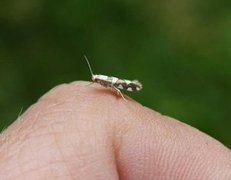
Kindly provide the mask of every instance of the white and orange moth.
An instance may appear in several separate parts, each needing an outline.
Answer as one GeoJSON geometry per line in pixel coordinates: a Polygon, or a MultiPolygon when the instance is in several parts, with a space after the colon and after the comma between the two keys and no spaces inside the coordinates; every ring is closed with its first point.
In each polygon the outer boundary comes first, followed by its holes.
{"type": "Polygon", "coordinates": [[[93,72],[91,68],[90,64],[85,54],[84,57],[87,63],[91,74],[91,78],[93,82],[97,83],[105,87],[109,87],[115,90],[116,90],[117,94],[121,95],[122,98],[126,101],[126,100],[120,90],[134,91],[138,91],[142,89],[142,85],[138,80],[134,80],[118,79],[120,78],[110,76],[97,74],[93,74],[93,72]]]}

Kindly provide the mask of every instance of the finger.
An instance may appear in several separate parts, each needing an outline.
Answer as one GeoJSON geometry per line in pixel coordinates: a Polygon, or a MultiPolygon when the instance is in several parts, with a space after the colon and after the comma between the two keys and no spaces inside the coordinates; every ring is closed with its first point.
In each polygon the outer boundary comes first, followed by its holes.
{"type": "Polygon", "coordinates": [[[85,179],[156,179],[160,179],[196,177],[216,177],[216,175],[220,177],[229,175],[228,168],[230,168],[230,152],[219,143],[198,131],[179,122],[154,112],[134,102],[126,102],[121,98],[115,96],[114,92],[96,85],[89,87],[85,86],[86,83],[80,82],[69,85],[63,85],[52,90],[45,95],[9,128],[1,137],[6,137],[10,135],[8,143],[4,143],[2,150],[4,157],[0,164],[0,178],[2,173],[10,177],[30,178],[38,174],[42,178],[47,177],[85,179]],[[8,168],[16,162],[20,165],[14,168],[8,168]],[[17,172],[15,176],[12,170],[17,172]],[[12,156],[8,156],[14,152],[12,156]]]}

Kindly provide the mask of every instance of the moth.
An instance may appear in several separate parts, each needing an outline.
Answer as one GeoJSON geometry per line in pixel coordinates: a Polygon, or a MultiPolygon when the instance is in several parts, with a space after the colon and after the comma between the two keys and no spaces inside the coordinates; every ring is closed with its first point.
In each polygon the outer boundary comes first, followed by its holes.
{"type": "Polygon", "coordinates": [[[105,87],[109,87],[115,90],[116,90],[117,94],[119,94],[126,102],[126,100],[121,91],[120,90],[134,91],[138,91],[142,89],[142,85],[138,80],[134,80],[120,79],[116,77],[108,76],[106,75],[94,74],[91,68],[88,58],[87,58],[85,54],[84,57],[87,63],[91,74],[91,78],[93,82],[97,83],[105,87]]]}

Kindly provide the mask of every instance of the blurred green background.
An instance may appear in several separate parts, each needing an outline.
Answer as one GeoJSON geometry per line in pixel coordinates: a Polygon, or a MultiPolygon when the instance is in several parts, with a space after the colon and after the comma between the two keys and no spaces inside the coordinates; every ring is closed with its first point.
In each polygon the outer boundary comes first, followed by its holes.
{"type": "Polygon", "coordinates": [[[0,129],[5,128],[16,119],[22,107],[24,111],[42,95],[57,84],[70,82],[76,80],[90,80],[90,73],[82,55],[87,54],[94,72],[129,79],[138,79],[143,83],[144,89],[136,93],[126,93],[141,103],[162,113],[176,118],[201,130],[217,139],[227,146],[231,148],[231,123],[230,119],[231,105],[231,1],[203,0],[180,0],[176,1],[170,0],[163,1],[111,0],[106,1],[74,0],[61,1],[49,0],[1,0],[0,7],[0,129]]]}

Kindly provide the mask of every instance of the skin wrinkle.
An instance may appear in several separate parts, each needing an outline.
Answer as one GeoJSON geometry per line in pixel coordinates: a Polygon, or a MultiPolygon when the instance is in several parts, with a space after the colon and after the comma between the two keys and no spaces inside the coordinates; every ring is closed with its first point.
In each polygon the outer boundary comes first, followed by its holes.
{"type": "MultiPolygon", "coordinates": [[[[116,139],[120,137],[117,136],[116,138],[116,134],[120,131],[116,131],[116,126],[112,125],[111,121],[110,121],[106,124],[107,126],[106,131],[107,129],[107,134],[111,134],[110,138],[109,138],[111,141],[111,156],[113,159],[113,164],[115,165],[115,169],[117,174],[118,179],[120,179],[119,169],[118,165],[117,156],[118,156],[117,152],[119,148],[119,145],[117,141],[116,143],[116,139]]],[[[106,115],[107,119],[111,119],[116,116],[114,116],[111,112],[110,114],[110,109],[112,109],[112,107],[113,107],[111,103],[109,103],[109,106],[108,106],[106,115]]]]}
{"type": "MultiPolygon", "coordinates": [[[[181,177],[184,177],[186,179],[193,175],[195,177],[196,173],[197,174],[195,170],[195,173],[191,172],[191,175],[188,171],[187,173],[187,165],[190,164],[190,166],[194,167],[193,165],[196,161],[196,159],[192,160],[190,160],[191,158],[190,159],[190,154],[188,152],[184,152],[180,151],[181,155],[179,158],[177,154],[179,152],[174,151],[172,154],[172,159],[175,159],[174,167],[173,167],[169,173],[169,174],[173,174],[174,171],[176,175],[177,180],[178,179],[184,179],[181,177]]],[[[182,146],[180,145],[175,143],[175,146],[182,146]]]]}
{"type": "MultiPolygon", "coordinates": [[[[36,124],[36,130],[44,129],[46,127],[53,126],[55,124],[61,123],[66,124],[65,119],[58,122],[59,121],[50,121],[50,119],[52,120],[54,119],[53,114],[55,117],[57,117],[55,116],[60,117],[56,115],[59,113],[64,114],[68,112],[68,116],[70,116],[70,112],[75,111],[77,110],[64,109],[66,110],[62,109],[58,109],[57,111],[57,105],[63,105],[64,102],[59,102],[53,103],[54,102],[50,103],[52,105],[49,105],[43,113],[43,114],[40,115],[43,117],[48,117],[51,119],[46,118],[46,120],[44,124],[44,125],[40,123],[41,125],[36,124]],[[56,108],[56,110],[53,109],[56,108]]],[[[43,104],[45,100],[43,98],[43,100],[38,102],[38,103],[42,103],[43,104]]],[[[50,102],[50,99],[49,100],[50,102]]]]}
{"type": "MultiPolygon", "coordinates": [[[[21,164],[18,165],[15,165],[15,167],[12,167],[13,169],[19,167],[20,168],[21,167],[21,164]]],[[[31,169],[27,171],[26,172],[30,172],[30,171],[33,171],[33,169],[31,169]]],[[[21,171],[21,174],[23,174],[26,173],[24,171],[21,171]]],[[[40,167],[38,165],[37,168],[34,168],[38,170],[40,167]]],[[[21,157],[18,155],[18,158],[21,157]]],[[[28,141],[32,139],[28,139],[28,141]]],[[[28,148],[24,148],[28,150],[28,148]]],[[[34,162],[32,158],[32,161],[34,162]]],[[[17,162],[19,162],[19,160],[17,162]]],[[[43,167],[41,166],[41,167],[43,167]]],[[[25,143],[26,144],[26,143],[25,143]]],[[[37,149],[38,150],[38,149],[37,149]]]]}
{"type": "MultiPolygon", "coordinates": [[[[22,149],[24,148],[21,148],[17,154],[19,154],[15,157],[17,158],[16,163],[18,167],[20,174],[22,178],[25,178],[24,175],[22,168],[22,165],[21,162],[22,164],[21,160],[25,157],[22,157],[22,152],[23,154],[22,149]]],[[[27,147],[27,151],[29,149],[30,150],[29,155],[31,155],[32,151],[31,147],[28,147],[28,140],[27,140],[23,142],[23,147],[27,147]]],[[[34,157],[33,155],[32,157],[34,157]]]]}
{"type": "MultiPolygon", "coordinates": [[[[74,143],[70,140],[68,143],[70,147],[69,149],[74,150],[75,148],[75,147],[74,143]]],[[[74,154],[74,157],[72,157],[73,161],[75,159],[79,159],[78,158],[77,154],[74,154]]],[[[72,179],[74,176],[74,175],[69,169],[70,173],[68,174],[73,174],[72,179]]],[[[75,167],[75,165],[72,166],[75,167]]],[[[66,146],[66,148],[67,148],[67,147],[66,146]]],[[[83,155],[83,154],[82,153],[82,155],[83,155]]],[[[79,156],[80,156],[80,155],[79,154],[79,156]]],[[[71,164],[70,163],[70,165],[71,165],[71,164]]],[[[77,167],[76,166],[76,168],[77,168],[77,167]]]]}
{"type": "MultiPolygon", "coordinates": [[[[4,162],[6,162],[15,157],[15,155],[19,152],[20,148],[12,148],[13,145],[13,147],[19,145],[19,143],[16,143],[14,144],[9,140],[12,136],[11,136],[8,138],[7,134],[8,135],[7,133],[6,136],[4,132],[4,135],[2,135],[7,137],[7,143],[4,143],[3,145],[3,149],[2,147],[0,152],[1,156],[1,160],[4,162]]],[[[3,163],[2,167],[1,169],[1,164],[0,165],[1,170],[2,169],[4,168],[4,164],[3,163]]],[[[12,138],[16,138],[18,137],[14,137],[12,138]]]]}
{"type": "MultiPolygon", "coordinates": [[[[121,167],[118,159],[120,155],[121,145],[122,147],[123,142],[123,138],[131,129],[133,125],[130,125],[134,122],[132,121],[127,121],[128,117],[131,119],[132,119],[132,113],[127,113],[127,105],[130,103],[128,102],[127,101],[125,105],[123,99],[122,102],[120,101],[121,102],[120,106],[123,111],[120,111],[120,116],[121,116],[125,119],[115,120],[115,121],[113,120],[113,127],[111,131],[113,132],[113,138],[114,156],[116,164],[116,167],[119,179],[122,179],[122,177],[120,173],[121,171],[121,167]]],[[[110,111],[111,107],[110,106],[114,107],[119,106],[113,103],[109,103],[109,105],[108,112],[111,112],[107,114],[111,114],[112,118],[113,119],[113,117],[117,117],[117,111],[111,111],[110,111]],[[115,114],[113,113],[115,112],[115,114]]],[[[109,119],[111,119],[110,117],[109,119]]]]}
{"type": "MultiPolygon", "coordinates": [[[[49,133],[53,135],[53,133],[51,132],[49,133]]],[[[32,137],[35,138],[37,136],[32,137]]],[[[51,163],[50,161],[49,164],[51,163]]],[[[39,167],[38,165],[37,167],[39,167]]],[[[57,133],[56,132],[56,134],[57,134],[57,133]]]]}
{"type": "MultiPolygon", "coordinates": [[[[57,163],[62,164],[63,164],[63,161],[59,161],[61,162],[54,162],[47,164],[46,164],[43,166],[39,166],[30,170],[26,171],[23,172],[24,177],[27,175],[29,175],[33,177],[33,180],[34,180],[35,176],[32,175],[32,173],[36,173],[36,175],[37,179],[52,178],[52,176],[56,177],[52,174],[53,175],[49,174],[49,176],[45,177],[44,176],[46,174],[42,173],[39,173],[41,172],[39,171],[44,172],[44,169],[48,169],[49,173],[50,172],[52,168],[50,168],[54,166],[53,165],[57,166],[59,164],[57,163]],[[39,178],[37,174],[43,174],[43,176],[42,178],[39,178]]],[[[65,176],[70,177],[68,176],[70,175],[64,174],[66,175],[62,175],[65,176]]],[[[57,175],[57,170],[56,173],[57,175]]],[[[26,178],[22,178],[24,179],[26,178]]],[[[32,179],[31,177],[30,179],[32,179]]]]}
{"type": "MultiPolygon", "coordinates": [[[[21,163],[18,162],[20,162],[19,157],[20,159],[20,155],[17,156],[18,161],[17,159],[18,165],[19,166],[16,165],[15,167],[21,167],[21,163]]],[[[23,174],[23,170],[22,172],[21,168],[19,168],[20,172],[21,173],[17,173],[19,174],[14,176],[18,177],[17,176],[20,174],[23,174]]],[[[11,174],[8,174],[9,177],[11,174]]],[[[18,153],[20,153],[19,151],[18,153]]],[[[12,168],[14,168],[13,166],[12,168]]],[[[13,177],[12,179],[14,179],[13,177]]]]}
{"type": "MultiPolygon", "coordinates": [[[[61,157],[61,161],[63,162],[64,166],[67,170],[68,174],[68,176],[73,177],[73,176],[68,166],[63,154],[61,149],[59,145],[57,136],[55,133],[53,134],[54,142],[58,150],[59,154],[61,157]]],[[[51,130],[52,128],[53,129],[53,126],[51,126],[51,130]]],[[[53,132],[53,130],[52,129],[51,133],[53,132]]],[[[65,136],[65,133],[64,134],[65,136]]]]}
{"type": "MultiPolygon", "coordinates": [[[[59,152],[62,156],[63,162],[65,162],[66,162],[64,156],[61,151],[59,145],[58,147],[57,139],[56,140],[56,146],[57,146],[59,150],[59,152]]],[[[70,175],[71,177],[71,172],[72,171],[68,170],[70,175]]],[[[64,163],[67,164],[65,165],[67,169],[69,169],[67,165],[68,164],[64,163]]],[[[54,110],[52,113],[55,113],[53,112],[57,113],[58,111],[55,112],[54,110]]],[[[54,122],[53,126],[56,125],[54,122]]],[[[66,121],[64,120],[63,120],[61,121],[66,121]]],[[[65,134],[65,132],[62,133],[65,134]]],[[[53,130],[54,132],[54,127],[53,130]]],[[[64,113],[66,113],[65,111],[64,113]]],[[[54,136],[55,136],[55,135],[54,134],[54,136]]]]}
{"type": "Polygon", "coordinates": [[[8,151],[9,153],[8,149],[9,145],[9,141],[10,135],[5,133],[1,133],[0,136],[0,145],[1,143],[0,148],[0,150],[1,158],[4,159],[9,156],[8,151]],[[3,154],[2,152],[7,152],[3,154]]]}
{"type": "MultiPolygon", "coordinates": [[[[190,163],[193,168],[194,166],[192,164],[197,161],[197,157],[192,158],[192,154],[189,153],[191,152],[184,151],[180,153],[181,155],[178,160],[177,162],[176,158],[177,160],[177,152],[174,151],[169,154],[170,156],[171,157],[165,159],[169,159],[171,162],[171,159],[175,160],[173,168],[171,170],[170,175],[173,171],[174,172],[180,177],[184,177],[182,172],[185,172],[182,170],[187,170],[183,167],[187,167],[187,163],[188,164],[190,163]],[[187,161],[190,159],[191,159],[191,161],[187,161]],[[182,165],[185,164],[186,166],[182,165]]],[[[177,149],[177,146],[184,147],[184,143],[182,144],[178,144],[180,143],[176,141],[180,135],[180,134],[184,135],[186,133],[179,133],[176,129],[175,137],[173,137],[172,143],[175,143],[173,144],[172,145],[172,149],[177,149]]],[[[190,149],[193,147],[188,148],[190,149]]],[[[194,173],[190,174],[193,175],[194,173]]],[[[197,171],[196,169],[195,173],[196,171],[197,171]]],[[[184,138],[185,140],[185,137],[184,138]]]]}
{"type": "MultiPolygon", "coordinates": [[[[126,132],[124,132],[123,137],[126,137],[126,133],[127,135],[132,134],[136,134],[136,132],[133,133],[132,131],[134,131],[133,128],[134,130],[134,126],[136,126],[136,121],[140,121],[141,120],[140,124],[141,123],[142,125],[142,120],[139,116],[135,116],[137,115],[137,112],[135,108],[130,108],[130,106],[128,106],[129,108],[130,113],[128,113],[132,115],[132,116],[134,115],[134,119],[133,117],[131,117],[129,118],[135,121],[129,121],[132,123],[128,126],[130,126],[129,129],[131,129],[126,132]],[[138,117],[138,119],[135,118],[136,117],[138,117]]],[[[141,138],[140,140],[138,139],[135,141],[140,142],[144,142],[141,138]]],[[[140,167],[143,166],[139,164],[138,163],[137,170],[140,169],[139,167],[140,166],[140,167]]],[[[139,153],[138,155],[134,154],[134,155],[131,159],[137,156],[139,157],[139,153]]],[[[123,142],[122,140],[122,146],[126,143],[128,142],[123,142]]],[[[117,162],[119,162],[120,165],[121,163],[121,159],[117,162]]],[[[120,150],[119,154],[120,153],[119,157],[120,155],[121,157],[121,150],[120,150]]],[[[140,130],[141,130],[141,128],[137,128],[140,130]]],[[[122,178],[123,180],[123,175],[121,176],[122,178]]],[[[129,170],[126,172],[129,173],[129,170]]],[[[141,149],[144,147],[140,147],[141,149]]],[[[119,168],[121,169],[124,167],[119,168]]],[[[128,136],[127,138],[129,138],[128,136]]]]}
{"type": "MultiPolygon", "coordinates": [[[[190,155],[186,152],[184,152],[180,151],[181,156],[180,157],[176,154],[180,152],[172,151],[174,152],[169,153],[169,158],[165,158],[170,160],[165,163],[173,162],[173,165],[171,169],[169,170],[167,170],[169,174],[169,175],[174,173],[176,179],[185,179],[187,178],[187,174],[190,176],[193,175],[195,177],[196,174],[190,174],[187,171],[187,165],[190,164],[193,168],[193,161],[189,160],[190,155]],[[187,173],[183,173],[186,172],[187,172],[187,173]]],[[[174,150],[177,146],[181,146],[177,143],[174,143],[173,148],[174,150]]],[[[195,158],[195,160],[194,163],[196,160],[195,158]]]]}
{"type": "MultiPolygon", "coordinates": [[[[29,154],[30,158],[30,161],[34,161],[32,162],[36,164],[37,165],[32,165],[38,167],[38,163],[36,158],[36,154],[33,149],[33,145],[31,143],[31,138],[27,140],[26,141],[24,147],[27,146],[27,148],[25,149],[29,150],[28,156],[29,154]]],[[[22,175],[25,175],[25,171],[30,172],[31,172],[29,168],[29,170],[25,170],[21,169],[23,168],[22,160],[21,159],[25,158],[23,157],[19,155],[17,156],[22,158],[17,160],[18,162],[18,167],[20,170],[22,177],[23,178],[25,179],[26,178],[22,175]]],[[[40,174],[38,174],[38,179],[40,176],[40,174]]],[[[22,152],[22,151],[23,150],[19,151],[22,152]]]]}

